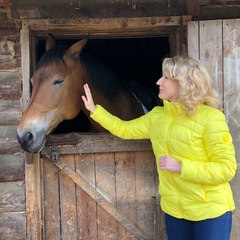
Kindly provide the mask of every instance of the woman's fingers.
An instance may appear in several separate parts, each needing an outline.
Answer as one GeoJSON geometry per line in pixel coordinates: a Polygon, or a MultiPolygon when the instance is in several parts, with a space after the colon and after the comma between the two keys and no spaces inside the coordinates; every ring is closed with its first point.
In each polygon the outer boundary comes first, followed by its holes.
{"type": "Polygon", "coordinates": [[[86,85],[85,83],[84,88],[85,92],[87,100],[89,101],[87,102],[93,102],[91,91],[87,83],[86,85]]]}
{"type": "Polygon", "coordinates": [[[159,165],[161,170],[167,170],[171,172],[181,172],[181,163],[170,156],[164,156],[160,157],[159,161],[159,165]]]}
{"type": "Polygon", "coordinates": [[[89,87],[88,84],[85,84],[84,87],[84,91],[86,96],[83,95],[82,98],[83,101],[87,110],[91,111],[89,112],[94,112],[96,108],[94,103],[93,100],[91,92],[89,87]]]}

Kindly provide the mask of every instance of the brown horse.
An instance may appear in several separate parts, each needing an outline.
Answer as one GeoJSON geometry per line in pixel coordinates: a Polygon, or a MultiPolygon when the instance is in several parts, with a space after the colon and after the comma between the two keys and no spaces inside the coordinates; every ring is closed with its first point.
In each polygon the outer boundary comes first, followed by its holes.
{"type": "MultiPolygon", "coordinates": [[[[136,96],[142,96],[139,92],[146,92],[142,90],[133,94],[131,93],[135,90],[141,90],[136,85],[129,84],[131,91],[129,91],[107,66],[96,60],[84,52],[83,49],[87,41],[86,39],[80,40],[67,49],[56,45],[53,35],[49,35],[46,42],[46,52],[41,58],[31,79],[32,87],[32,92],[29,106],[24,112],[17,130],[17,138],[22,148],[26,151],[35,153],[41,151],[46,141],[46,136],[50,133],[64,120],[72,119],[82,110],[91,123],[92,131],[105,131],[100,125],[90,119],[89,113],[85,108],[81,97],[84,93],[83,86],[86,82],[90,86],[95,103],[100,104],[113,114],[125,120],[136,118],[144,114],[143,108],[136,96]]],[[[148,96],[149,110],[158,104],[157,98],[147,91],[148,96]]]]}

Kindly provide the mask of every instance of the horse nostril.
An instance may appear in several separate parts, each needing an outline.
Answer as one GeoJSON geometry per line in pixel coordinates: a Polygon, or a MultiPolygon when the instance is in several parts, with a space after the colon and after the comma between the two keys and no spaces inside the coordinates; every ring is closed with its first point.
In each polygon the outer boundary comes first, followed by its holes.
{"type": "Polygon", "coordinates": [[[33,141],[33,134],[31,132],[27,132],[26,135],[25,141],[29,143],[32,143],[33,141]]]}

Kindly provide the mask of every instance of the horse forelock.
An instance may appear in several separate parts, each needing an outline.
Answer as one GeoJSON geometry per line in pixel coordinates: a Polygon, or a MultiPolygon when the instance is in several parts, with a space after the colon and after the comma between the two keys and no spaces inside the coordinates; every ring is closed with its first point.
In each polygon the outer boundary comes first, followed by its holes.
{"type": "Polygon", "coordinates": [[[120,91],[122,90],[123,86],[120,78],[105,64],[101,61],[94,57],[90,54],[83,52],[80,57],[84,64],[85,64],[87,71],[89,77],[93,87],[98,90],[108,99],[113,101],[117,96],[120,91]]]}
{"type": "Polygon", "coordinates": [[[68,47],[62,46],[57,46],[57,45],[55,46],[46,52],[44,54],[40,59],[36,67],[36,70],[42,67],[45,67],[49,65],[53,62],[59,63],[63,63],[65,66],[66,68],[66,64],[63,57],[67,48],[68,47]]]}

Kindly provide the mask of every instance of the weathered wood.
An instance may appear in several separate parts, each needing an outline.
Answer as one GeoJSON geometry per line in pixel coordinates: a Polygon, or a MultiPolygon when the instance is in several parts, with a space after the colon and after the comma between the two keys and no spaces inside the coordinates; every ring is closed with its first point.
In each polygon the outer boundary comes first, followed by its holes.
{"type": "Polygon", "coordinates": [[[0,125],[15,125],[19,124],[20,119],[22,115],[21,106],[21,105],[19,101],[1,101],[0,104],[0,125]]]}
{"type": "Polygon", "coordinates": [[[17,140],[16,136],[16,132],[17,126],[13,125],[14,126],[0,126],[0,154],[10,154],[23,152],[17,140]]]}
{"type": "MultiPolygon", "coordinates": [[[[4,71],[5,72],[8,70],[12,70],[17,71],[15,70],[20,70],[21,61],[20,48],[19,39],[19,35],[18,30],[14,29],[14,36],[11,36],[12,29],[10,27],[9,31],[5,29],[0,28],[0,71],[4,71]],[[5,36],[1,36],[2,34],[5,36]]],[[[1,27],[3,27],[2,21],[1,23],[1,27]]]]}
{"type": "MultiPolygon", "coordinates": [[[[116,219],[110,214],[102,207],[98,205],[97,209],[98,219],[98,235],[99,239],[105,239],[114,240],[118,239],[117,236],[118,228],[116,219]]],[[[122,239],[124,240],[123,237],[122,239]]]]}
{"type": "Polygon", "coordinates": [[[207,5],[205,0],[200,0],[201,8],[201,18],[199,19],[213,19],[211,18],[217,19],[234,18],[239,18],[240,16],[240,5],[239,1],[231,1],[227,0],[223,1],[208,1],[207,5]],[[212,18],[211,17],[209,18],[209,16],[212,16],[212,18]]]}
{"type": "Polygon", "coordinates": [[[30,15],[32,19],[33,18],[58,18],[60,15],[62,18],[93,17],[119,17],[123,16],[128,17],[132,17],[164,15],[176,15],[178,16],[186,14],[186,9],[185,4],[182,3],[186,1],[174,1],[174,5],[166,0],[158,1],[160,0],[135,0],[134,2],[130,2],[126,0],[109,2],[105,0],[84,0],[80,2],[76,0],[71,1],[71,3],[61,0],[59,0],[57,5],[52,2],[49,2],[45,0],[34,4],[32,1],[26,0],[19,1],[13,0],[13,6],[14,12],[19,15],[20,18],[29,18],[30,15]]]}
{"type": "Polygon", "coordinates": [[[63,135],[49,136],[48,140],[44,148],[41,153],[44,155],[51,154],[51,145],[57,145],[59,149],[59,154],[83,153],[92,153],[107,152],[130,151],[139,151],[152,150],[151,144],[149,140],[123,140],[111,134],[107,133],[97,133],[93,134],[89,133],[82,134],[76,133],[70,133],[72,134],[63,135]],[[65,141],[66,145],[63,145],[65,141]]]}
{"type": "Polygon", "coordinates": [[[11,239],[27,239],[26,234],[26,213],[24,212],[14,212],[10,213],[1,213],[0,216],[0,239],[4,240],[11,239]]]}
{"type": "MultiPolygon", "coordinates": [[[[78,185],[86,192],[102,207],[111,215],[127,228],[126,229],[132,233],[135,237],[142,239],[146,239],[150,240],[151,238],[145,234],[144,234],[124,215],[119,212],[106,200],[104,198],[99,192],[96,192],[94,188],[83,178],[78,174],[68,165],[61,159],[57,162],[54,162],[56,166],[64,172],[78,185]]],[[[42,158],[46,158],[45,156],[42,158]]]]}
{"type": "Polygon", "coordinates": [[[223,77],[222,54],[222,20],[215,20],[213,21],[189,22],[188,27],[188,50],[189,56],[193,57],[202,61],[204,65],[207,69],[214,80],[219,93],[220,93],[223,101],[223,77]]]}
{"type": "MultiPolygon", "coordinates": [[[[103,197],[116,208],[116,197],[115,176],[115,172],[114,153],[101,153],[95,155],[96,188],[95,186],[96,191],[100,192],[103,197]]],[[[100,206],[97,207],[98,230],[98,235],[99,239],[117,239],[117,221],[107,212],[100,206]]]]}
{"type": "MultiPolygon", "coordinates": [[[[136,218],[137,220],[136,199],[136,188],[135,167],[135,163],[134,152],[121,152],[115,154],[116,174],[116,193],[117,209],[124,214],[137,226],[136,218]]],[[[118,226],[118,239],[138,239],[132,235],[131,232],[125,230],[124,226],[119,223],[118,226]]]]}
{"type": "MultiPolygon", "coordinates": [[[[234,19],[230,20],[223,20],[223,49],[224,83],[224,110],[229,127],[233,138],[233,142],[235,146],[236,156],[238,163],[238,168],[239,170],[240,150],[239,146],[240,144],[240,105],[240,100],[239,96],[240,86],[240,63],[239,59],[240,53],[240,19],[234,19]]],[[[240,173],[238,170],[237,173],[233,180],[231,181],[231,185],[235,199],[236,209],[239,209],[240,209],[240,193],[239,189],[240,173]]],[[[233,216],[233,223],[231,239],[235,240],[239,238],[239,225],[240,211],[236,210],[233,216]]]]}
{"type": "Polygon", "coordinates": [[[0,100],[12,100],[10,101],[18,100],[18,101],[20,100],[22,96],[21,87],[21,83],[20,76],[19,72],[9,72],[1,71],[0,74],[0,100]]]}
{"type": "MultiPolygon", "coordinates": [[[[78,235],[77,236],[78,230],[77,232],[78,227],[77,220],[76,194],[76,187],[74,182],[63,172],[59,172],[59,182],[60,200],[60,204],[61,212],[60,210],[61,226],[61,235],[62,239],[67,240],[77,239],[78,235]]],[[[71,168],[75,170],[75,166],[74,155],[65,155],[61,157],[71,168]]]]}
{"type": "Polygon", "coordinates": [[[156,231],[155,226],[156,228],[156,219],[157,209],[161,207],[156,205],[156,192],[158,184],[158,176],[155,176],[156,163],[155,158],[152,152],[148,151],[143,154],[140,152],[134,152],[135,162],[135,166],[136,190],[137,221],[136,222],[138,227],[141,229],[154,239],[157,239],[156,231]]]}
{"type": "MultiPolygon", "coordinates": [[[[196,42],[196,37],[202,44],[199,45],[199,57],[204,63],[214,78],[223,100],[224,111],[233,139],[235,147],[237,160],[239,169],[239,163],[240,151],[238,147],[240,136],[239,118],[240,114],[239,109],[239,85],[240,87],[239,74],[240,69],[239,56],[240,51],[239,42],[240,31],[239,24],[240,24],[239,19],[234,19],[230,20],[221,20],[203,21],[199,22],[199,26],[201,29],[195,34],[189,34],[188,42],[191,43],[191,41],[196,42]]],[[[238,170],[235,176],[231,183],[235,199],[236,209],[239,209],[239,185],[238,181],[240,176],[240,172],[238,170]]],[[[235,210],[233,217],[233,222],[231,239],[239,239],[239,228],[238,226],[239,212],[235,210]]]]}
{"type": "Polygon", "coordinates": [[[133,30],[138,28],[141,26],[146,29],[149,28],[163,27],[179,26],[182,25],[182,16],[162,16],[160,17],[145,17],[137,18],[131,17],[133,18],[84,18],[66,19],[60,18],[62,19],[29,19],[29,26],[31,31],[46,31],[46,29],[49,31],[55,31],[60,29],[58,28],[62,28],[62,30],[66,31],[68,30],[81,31],[85,32],[90,30],[94,30],[97,32],[106,31],[107,29],[110,33],[112,31],[114,32],[120,29],[131,29],[133,30]]]}
{"type": "Polygon", "coordinates": [[[236,154],[239,163],[240,160],[240,147],[239,149],[240,143],[240,59],[239,61],[240,53],[240,19],[235,19],[231,20],[223,20],[223,46],[224,82],[224,109],[226,116],[236,149],[236,154]]]}
{"type": "Polygon", "coordinates": [[[30,34],[28,22],[29,21],[25,20],[22,23],[22,29],[20,33],[21,38],[21,42],[25,44],[21,44],[21,51],[22,59],[21,63],[22,75],[22,82],[23,82],[22,87],[22,91],[23,99],[22,97],[23,111],[28,106],[30,98],[30,78],[31,74],[30,71],[31,65],[30,45],[31,47],[30,40],[30,34]]]}
{"type": "Polygon", "coordinates": [[[60,206],[59,198],[60,200],[59,191],[59,171],[53,163],[52,161],[46,161],[44,156],[43,160],[44,166],[44,220],[44,224],[45,228],[44,235],[44,239],[58,240],[61,239],[60,211],[59,204],[60,206]]]}
{"type": "Polygon", "coordinates": [[[25,186],[23,181],[18,181],[16,182],[0,182],[0,193],[1,191],[0,200],[0,211],[1,213],[6,212],[24,212],[25,210],[25,194],[24,189],[25,191],[25,186]]]}
{"type": "Polygon", "coordinates": [[[19,42],[19,34],[20,24],[17,24],[11,21],[1,21],[0,32],[1,32],[0,37],[0,41],[5,41],[6,39],[11,41],[15,41],[19,42]]]}
{"type": "Polygon", "coordinates": [[[187,43],[188,51],[188,55],[194,58],[199,59],[199,27],[199,23],[195,21],[191,21],[193,22],[188,22],[187,37],[187,43]],[[191,37],[194,36],[196,37],[191,37]]]}
{"type": "Polygon", "coordinates": [[[201,21],[199,24],[200,29],[199,32],[200,36],[199,43],[199,57],[212,77],[214,81],[218,91],[221,96],[223,96],[223,66],[222,63],[223,62],[222,55],[222,20],[216,20],[212,21],[201,21]]]}
{"type": "Polygon", "coordinates": [[[223,0],[219,1],[209,0],[200,0],[196,1],[192,0],[176,0],[172,1],[166,0],[135,0],[131,2],[127,0],[115,1],[109,2],[105,0],[84,0],[80,1],[74,0],[67,2],[63,0],[58,0],[58,4],[44,0],[36,2],[29,0],[12,0],[13,4],[12,8],[15,15],[22,19],[27,18],[57,18],[60,16],[63,18],[76,18],[83,17],[81,18],[94,17],[134,17],[157,16],[169,16],[173,15],[177,16],[190,15],[194,16],[197,20],[212,19],[235,18],[240,17],[240,5],[238,0],[223,0]]]}
{"type": "Polygon", "coordinates": [[[33,164],[27,164],[26,163],[25,168],[26,188],[26,207],[27,215],[26,217],[27,221],[26,228],[26,232],[29,240],[30,239],[42,239],[43,231],[44,225],[43,227],[42,220],[43,216],[42,209],[42,196],[43,192],[42,183],[42,174],[43,176],[42,167],[42,161],[40,161],[39,157],[40,156],[27,153],[29,159],[32,158],[32,160],[33,164]],[[30,181],[27,180],[30,179],[30,181]]]}
{"type": "Polygon", "coordinates": [[[0,156],[0,182],[4,182],[19,181],[24,180],[25,171],[24,166],[24,155],[22,154],[5,154],[1,155],[0,156]]]}
{"type": "MultiPolygon", "coordinates": [[[[170,36],[170,42],[172,47],[173,47],[172,51],[175,55],[179,52],[176,46],[181,47],[182,31],[181,32],[183,17],[178,17],[176,17],[159,17],[137,18],[89,18],[61,19],[29,20],[30,31],[35,33],[39,37],[45,37],[50,32],[54,34],[56,38],[60,37],[69,38],[78,38],[89,36],[87,37],[100,39],[102,38],[139,37],[170,36]]],[[[186,21],[187,16],[184,17],[186,21]]],[[[191,19],[190,15],[188,19],[191,19]]]]}
{"type": "MultiPolygon", "coordinates": [[[[78,218],[79,228],[78,232],[79,232],[80,239],[98,239],[98,229],[97,208],[97,204],[85,191],[78,187],[77,190],[77,206],[78,218]]],[[[92,153],[88,154],[75,154],[75,158],[76,170],[77,173],[84,177],[94,189],[96,185],[95,177],[96,173],[94,166],[95,166],[95,159],[94,161],[95,155],[92,153]]]]}
{"type": "Polygon", "coordinates": [[[0,7],[5,9],[11,6],[11,0],[2,0],[0,3],[0,7]]]}

